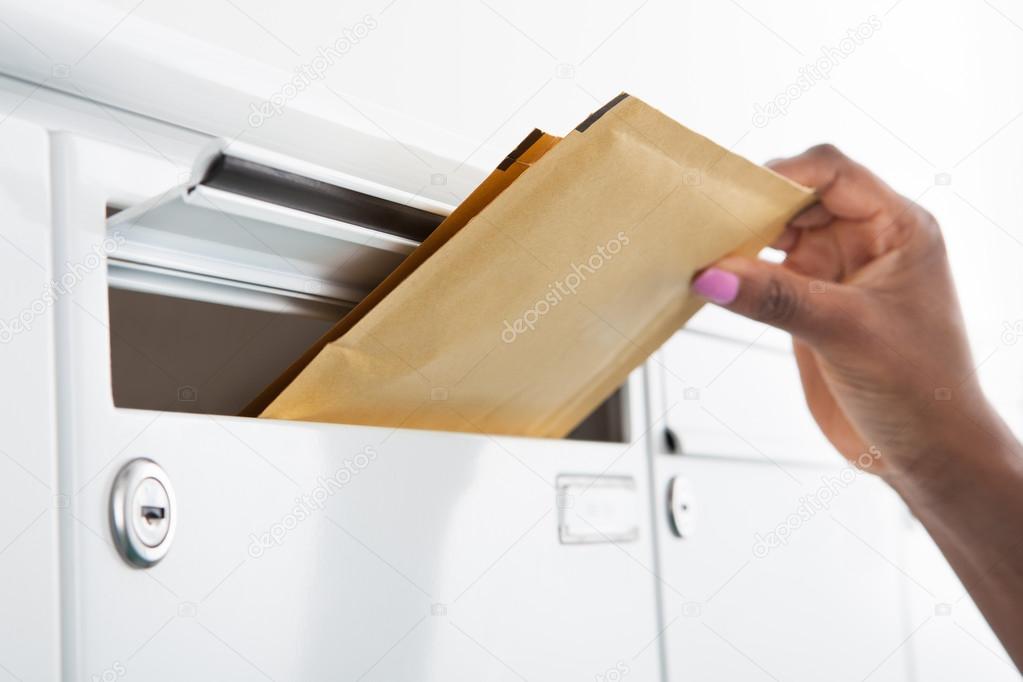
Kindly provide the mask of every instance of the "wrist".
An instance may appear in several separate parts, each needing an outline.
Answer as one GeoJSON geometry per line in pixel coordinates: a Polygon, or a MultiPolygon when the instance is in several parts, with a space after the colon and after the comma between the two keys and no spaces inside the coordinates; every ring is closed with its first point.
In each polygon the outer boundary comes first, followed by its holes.
{"type": "Polygon", "coordinates": [[[927,437],[919,438],[920,446],[890,462],[882,476],[911,507],[936,504],[947,505],[965,495],[975,495],[981,481],[1007,476],[1013,477],[1023,474],[1020,443],[982,395],[968,410],[951,404],[927,428],[927,437]]]}

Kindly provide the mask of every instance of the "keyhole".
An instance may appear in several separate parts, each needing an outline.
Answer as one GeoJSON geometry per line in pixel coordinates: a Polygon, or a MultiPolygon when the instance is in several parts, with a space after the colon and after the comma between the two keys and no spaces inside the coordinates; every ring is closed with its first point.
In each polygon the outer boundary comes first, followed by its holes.
{"type": "Polygon", "coordinates": [[[156,506],[141,506],[141,512],[142,516],[148,524],[153,525],[157,523],[165,518],[165,508],[156,506]]]}

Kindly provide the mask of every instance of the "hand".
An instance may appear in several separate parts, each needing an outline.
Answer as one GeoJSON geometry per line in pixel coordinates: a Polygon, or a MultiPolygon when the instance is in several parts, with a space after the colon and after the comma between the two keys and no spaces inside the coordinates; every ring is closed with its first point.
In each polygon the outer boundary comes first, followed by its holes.
{"type": "Polygon", "coordinates": [[[768,165],[775,171],[817,191],[821,200],[794,218],[774,246],[788,253],[782,265],[738,257],[725,258],[693,279],[693,291],[728,309],[790,332],[809,410],[828,439],[849,460],[884,476],[898,476],[927,463],[928,453],[949,451],[948,442],[973,429],[959,428],[968,421],[981,425],[994,418],[977,382],[942,237],[933,216],[893,190],[873,174],[828,144],[768,165]],[[863,453],[879,451],[881,458],[862,458],[863,453]]]}

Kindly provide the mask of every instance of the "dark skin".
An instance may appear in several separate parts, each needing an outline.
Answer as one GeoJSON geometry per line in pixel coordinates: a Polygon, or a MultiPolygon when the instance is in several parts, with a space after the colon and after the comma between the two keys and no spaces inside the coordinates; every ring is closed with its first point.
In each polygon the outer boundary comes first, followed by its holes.
{"type": "Polygon", "coordinates": [[[942,236],[934,217],[830,145],[769,164],[775,171],[818,191],[820,202],[793,219],[775,246],[788,254],[782,265],[738,257],[725,258],[712,268],[736,276],[738,287],[722,307],[790,332],[809,410],[829,441],[854,465],[866,461],[859,456],[873,448],[882,454],[868,466],[894,488],[929,531],[1016,664],[1023,671],[1023,448],[985,398],[977,380],[942,236]]]}

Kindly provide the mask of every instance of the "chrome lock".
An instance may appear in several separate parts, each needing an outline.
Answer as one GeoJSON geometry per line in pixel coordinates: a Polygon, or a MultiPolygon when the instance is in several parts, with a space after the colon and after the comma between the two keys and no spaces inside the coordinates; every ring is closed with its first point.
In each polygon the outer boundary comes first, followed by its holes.
{"type": "Polygon", "coordinates": [[[135,566],[145,568],[158,563],[166,554],[173,539],[177,513],[175,506],[173,489],[165,472],[152,460],[141,458],[127,463],[119,472],[113,484],[110,500],[110,521],[115,544],[122,557],[129,563],[135,566]]]}
{"type": "Polygon", "coordinates": [[[696,522],[696,502],[691,482],[682,476],[676,476],[671,480],[668,495],[669,513],[672,529],[677,536],[684,539],[690,537],[694,534],[696,522]]]}

